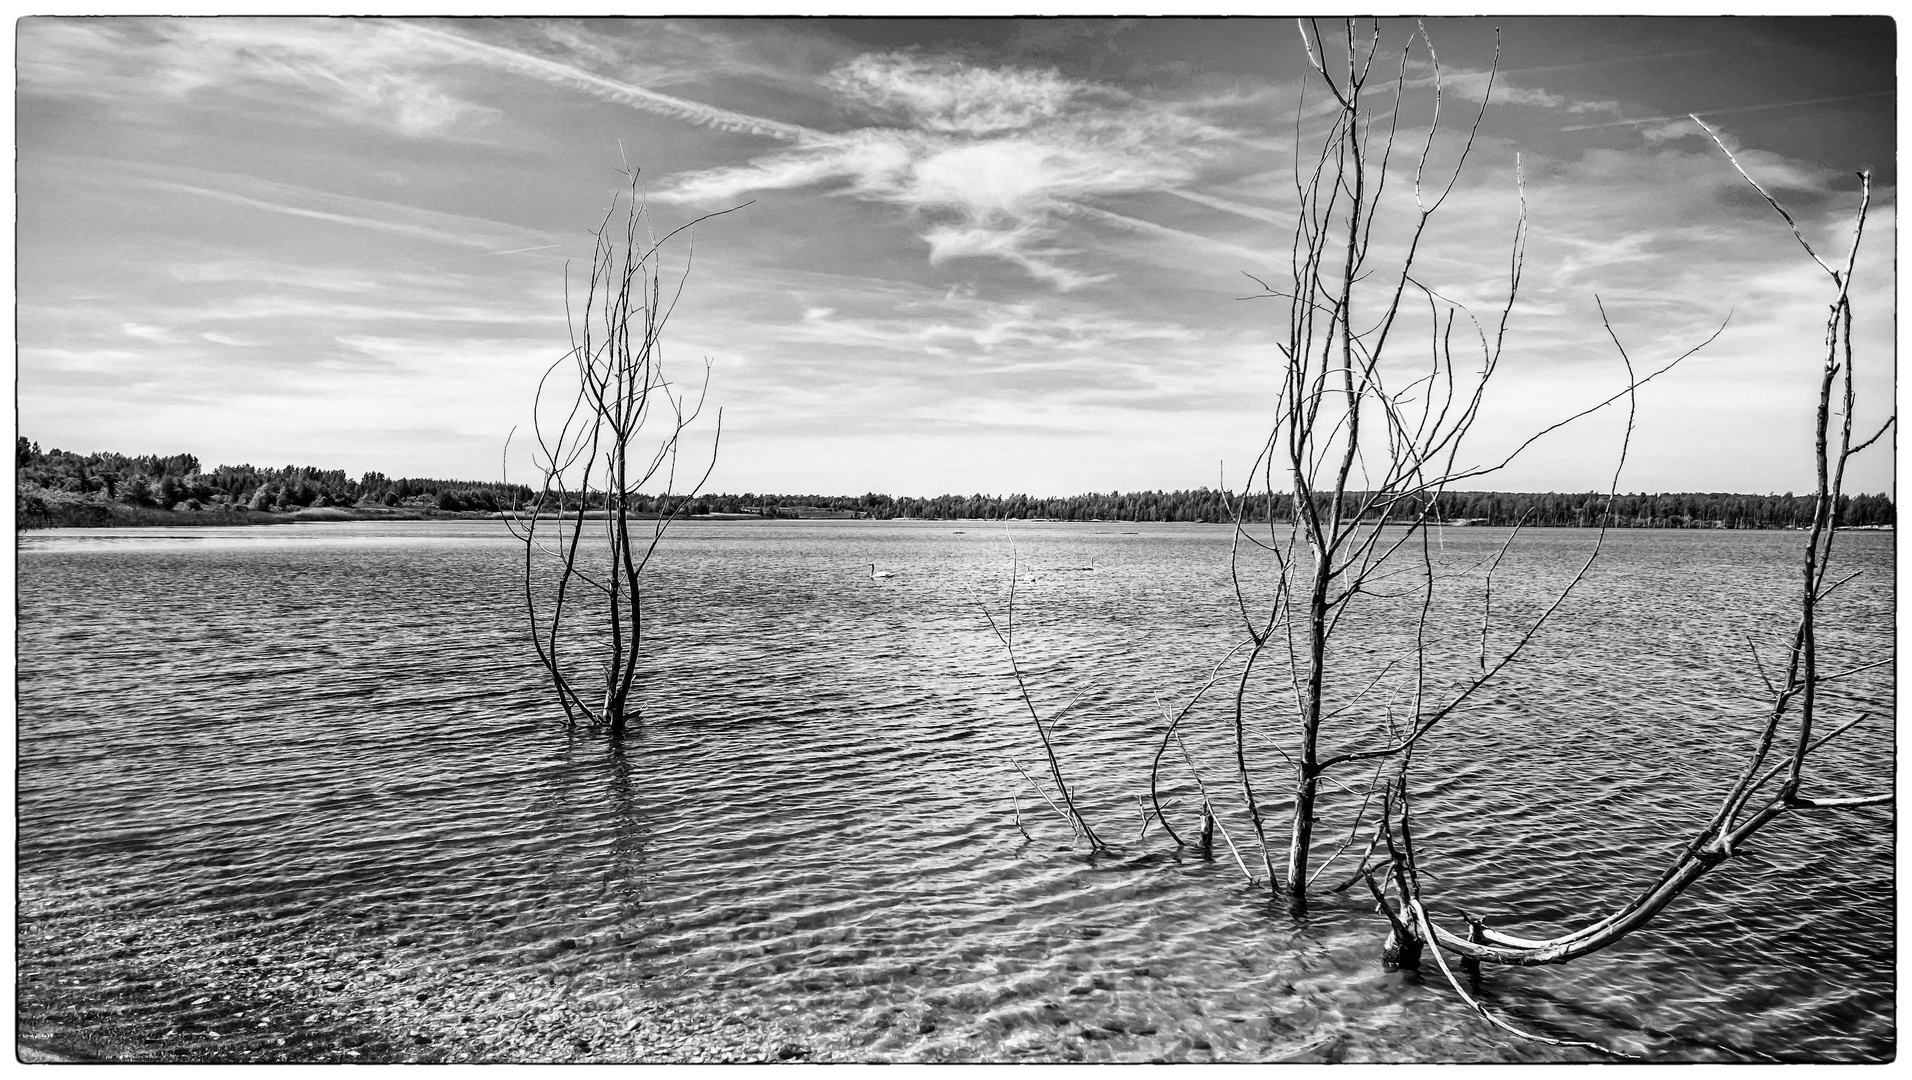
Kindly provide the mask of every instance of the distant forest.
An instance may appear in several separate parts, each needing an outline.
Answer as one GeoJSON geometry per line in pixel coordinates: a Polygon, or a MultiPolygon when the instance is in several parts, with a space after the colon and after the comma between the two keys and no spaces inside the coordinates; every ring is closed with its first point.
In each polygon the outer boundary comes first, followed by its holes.
{"type": "MultiPolygon", "coordinates": [[[[175,511],[290,510],[373,505],[455,511],[501,511],[524,505],[533,493],[525,485],[365,474],[354,480],[341,471],[302,466],[271,468],[221,465],[204,472],[194,454],[128,456],[116,453],[77,454],[56,449],[45,451],[22,436],[18,441],[16,476],[20,517],[24,521],[51,498],[101,500],[175,511]]],[[[791,518],[818,517],[949,520],[958,518],[1146,522],[1221,522],[1233,520],[1237,507],[1234,494],[1202,488],[1196,490],[1092,493],[1061,498],[973,494],[918,498],[869,493],[859,496],[720,494],[637,499],[636,510],[791,518]]],[[[1621,494],[1613,500],[1614,526],[1650,528],[1800,528],[1811,522],[1811,496],[1714,493],[1621,494]]],[[[1473,524],[1584,527],[1599,524],[1607,500],[1604,493],[1445,492],[1435,507],[1440,520],[1473,524]]],[[[1896,510],[1887,494],[1842,496],[1836,521],[1843,526],[1894,526],[1896,510]]],[[[1251,520],[1288,519],[1292,506],[1288,495],[1251,497],[1247,510],[1251,520]]],[[[601,492],[589,501],[592,509],[604,505],[601,492]]]]}
{"type": "Polygon", "coordinates": [[[45,492],[65,492],[143,507],[187,511],[228,509],[285,510],[370,504],[458,510],[504,510],[530,497],[530,489],[521,485],[421,478],[392,478],[370,471],[354,481],[341,470],[325,470],[307,466],[266,467],[221,465],[205,472],[193,454],[130,456],[109,452],[82,455],[56,449],[44,451],[22,436],[17,441],[16,483],[23,511],[28,500],[45,492]]]}
{"type": "MultiPolygon", "coordinates": [[[[872,518],[954,519],[961,518],[1160,522],[1223,522],[1235,519],[1236,494],[1202,488],[1194,490],[1092,493],[1061,498],[1036,498],[1024,495],[943,495],[932,498],[896,497],[871,493],[859,497],[712,495],[696,500],[705,512],[760,512],[767,516],[803,516],[806,509],[853,511],[872,518]]],[[[1622,494],[1613,499],[1614,524],[1625,528],[1803,528],[1811,520],[1812,496],[1711,493],[1622,494]]],[[[1437,498],[1436,515],[1440,520],[1473,524],[1581,527],[1598,525],[1607,500],[1605,493],[1445,492],[1437,498]]],[[[1842,526],[1895,524],[1893,501],[1883,494],[1841,497],[1837,521],[1842,526]]],[[[1289,520],[1292,508],[1290,495],[1251,497],[1246,516],[1252,521],[1289,520]]],[[[1352,495],[1347,499],[1351,512],[1360,497],[1352,495]]]]}

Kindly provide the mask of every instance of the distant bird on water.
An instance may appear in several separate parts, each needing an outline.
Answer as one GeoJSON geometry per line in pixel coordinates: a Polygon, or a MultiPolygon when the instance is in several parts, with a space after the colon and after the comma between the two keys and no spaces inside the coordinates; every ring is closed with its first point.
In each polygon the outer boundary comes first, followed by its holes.
{"type": "Polygon", "coordinates": [[[872,579],[885,579],[892,578],[896,575],[890,571],[877,571],[876,564],[872,563],[870,566],[872,579]]]}

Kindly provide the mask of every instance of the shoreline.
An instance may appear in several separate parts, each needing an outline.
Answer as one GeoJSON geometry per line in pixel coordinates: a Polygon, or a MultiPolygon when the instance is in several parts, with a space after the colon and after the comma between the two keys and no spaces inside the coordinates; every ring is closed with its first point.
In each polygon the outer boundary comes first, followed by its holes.
{"type": "MultiPolygon", "coordinates": [[[[178,511],[144,508],[118,513],[103,508],[98,512],[70,512],[44,522],[26,523],[16,517],[16,534],[50,529],[190,528],[249,527],[298,524],[359,522],[507,520],[515,516],[503,511],[455,511],[430,508],[406,508],[328,507],[289,512],[259,511],[178,511]]],[[[757,514],[716,512],[704,514],[676,516],[674,522],[749,520],[871,520],[866,518],[826,515],[765,518],[757,514]]],[[[576,513],[558,514],[535,514],[537,522],[576,520],[576,513]]],[[[629,521],[660,521],[656,513],[633,513],[629,521]]],[[[605,511],[589,511],[583,516],[586,521],[605,521],[605,511]]],[[[521,519],[533,519],[533,515],[515,515],[521,519]]]]}
{"type": "Polygon", "coordinates": [[[44,1046],[33,1045],[32,1037],[16,1032],[16,1061],[25,1064],[95,1064],[110,1063],[111,1059],[83,1056],[67,1051],[57,1051],[44,1046]]]}
{"type": "MultiPolygon", "coordinates": [[[[35,524],[16,523],[16,535],[53,529],[105,529],[249,527],[325,523],[423,521],[504,521],[513,516],[501,511],[448,511],[422,508],[380,512],[359,508],[325,508],[289,513],[255,511],[243,513],[212,511],[187,512],[142,510],[137,519],[69,520],[35,524]]],[[[756,514],[719,512],[675,517],[677,523],[728,521],[854,521],[869,523],[892,521],[934,524],[1002,524],[1012,521],[1035,524],[1136,527],[1162,525],[1196,525],[1231,526],[1233,522],[1167,521],[1127,521],[1107,519],[1019,518],[930,518],[908,517],[880,518],[827,515],[798,515],[769,518],[756,514]]],[[[1612,525],[1619,531],[1718,532],[1806,532],[1805,528],[1764,527],[1747,529],[1702,527],[1612,525]]],[[[1896,525],[1836,525],[1836,532],[1896,532],[1896,525]]],[[[1508,525],[1492,526],[1470,521],[1432,523],[1429,528],[1513,528],[1508,525]]],[[[1528,530],[1594,530],[1596,525],[1525,525],[1528,530]]],[[[534,520],[541,522],[572,521],[577,515],[538,514],[534,520]]],[[[631,514],[629,521],[659,521],[657,514],[631,514]]],[[[587,512],[583,520],[595,522],[607,519],[603,511],[587,512]]],[[[1387,524],[1363,521],[1363,525],[1387,524]]]]}
{"type": "Polygon", "coordinates": [[[497,518],[498,514],[487,511],[443,511],[430,508],[376,509],[361,507],[310,508],[294,512],[217,510],[183,511],[110,507],[103,504],[89,504],[31,523],[16,515],[16,533],[22,533],[54,528],[96,529],[185,527],[190,528],[246,527],[323,522],[445,520],[497,518]]]}

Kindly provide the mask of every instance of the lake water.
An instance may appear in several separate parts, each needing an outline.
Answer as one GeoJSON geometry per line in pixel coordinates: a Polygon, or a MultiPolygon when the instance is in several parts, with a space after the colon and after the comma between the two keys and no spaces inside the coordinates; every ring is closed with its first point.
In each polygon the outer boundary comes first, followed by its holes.
{"type": "MultiPolygon", "coordinates": [[[[567,728],[526,644],[516,588],[521,551],[496,522],[347,523],[225,529],[34,532],[19,539],[18,857],[24,967],[42,940],[62,939],[71,995],[100,997],[132,1030],[202,1020],[179,1035],[211,1058],[248,1059],[253,1013],[236,1018],[222,979],[289,988],[309,977],[314,949],[389,973],[352,982],[336,1011],[304,1018],[303,1039],[463,1001],[450,1024],[538,1024],[508,1003],[565,999],[607,1023],[641,1006],[796,1032],[814,1060],[1589,1060],[1590,1052],[1514,1040],[1476,1018],[1437,974],[1381,970],[1383,921],[1357,893],[1322,894],[1304,919],[1290,918],[1246,882],[1225,845],[1209,860],[1142,826],[1140,803],[1163,724],[1238,639],[1223,527],[1183,525],[737,521],[678,526],[656,564],[642,726],[621,744],[567,728]],[[1022,575],[1015,604],[1018,657],[1044,718],[1074,701],[1055,738],[1079,802],[1113,851],[1091,855],[1025,785],[1015,763],[1042,775],[1042,750],[978,603],[1002,615],[1013,548],[1022,575]]],[[[1429,743],[1414,771],[1417,832],[1435,913],[1494,911],[1508,932],[1539,937],[1622,900],[1714,806],[1750,744],[1763,693],[1747,640],[1772,664],[1784,648],[1802,533],[1615,533],[1596,571],[1510,674],[1429,743]]],[[[1557,969],[1489,970],[1482,998],[1516,1024],[1661,1060],[1888,1060],[1895,1053],[1892,812],[1784,819],[1620,946],[1557,969]]],[[[1866,573],[1840,589],[1825,669],[1892,654],[1892,534],[1840,534],[1841,566],[1866,573]]],[[[1825,791],[1873,792],[1892,782],[1891,667],[1845,682],[1826,715],[1877,714],[1815,758],[1825,791]]],[[[1585,555],[1590,531],[1528,531],[1495,576],[1496,644],[1585,555]]],[[[1252,872],[1262,873],[1233,785],[1225,692],[1183,721],[1189,748],[1252,872]]],[[[1272,842],[1283,843],[1277,695],[1264,685],[1249,697],[1272,842]]],[[[1438,538],[1440,559],[1470,566],[1506,537],[1502,530],[1453,529],[1438,538]]],[[[572,1044],[557,1024],[536,1059],[619,1059],[616,1040],[572,1044]]],[[[1173,826],[1192,835],[1194,784],[1186,765],[1164,772],[1173,826]]],[[[1460,606],[1443,639],[1456,664],[1479,647],[1479,611],[1460,606]]],[[[456,1056],[462,1028],[393,1034],[427,1060],[456,1056]]],[[[1351,664],[1400,635],[1398,618],[1352,624],[1351,664]]],[[[1346,837],[1339,795],[1319,847],[1324,857],[1346,837]]]]}

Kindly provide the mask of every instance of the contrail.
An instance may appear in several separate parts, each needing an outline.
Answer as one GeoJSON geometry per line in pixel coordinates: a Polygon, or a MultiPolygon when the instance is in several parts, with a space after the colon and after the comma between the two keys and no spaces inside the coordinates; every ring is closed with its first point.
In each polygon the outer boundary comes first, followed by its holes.
{"type": "Polygon", "coordinates": [[[582,90],[602,99],[706,127],[748,133],[795,143],[829,138],[825,134],[801,126],[745,114],[671,96],[588,72],[582,69],[433,28],[405,22],[393,22],[396,26],[510,71],[546,82],[582,90]]]}
{"type": "Polygon", "coordinates": [[[1183,188],[1167,188],[1168,193],[1199,204],[1270,224],[1286,227],[1293,224],[1295,215],[1239,203],[1183,188]]]}
{"type": "Polygon", "coordinates": [[[1788,108],[1866,99],[1893,95],[1895,91],[1878,91],[1863,94],[1829,97],[1707,110],[1696,110],[1691,114],[1685,113],[1601,123],[1563,127],[1560,131],[1577,131],[1679,120],[1691,115],[1708,116],[1788,108]]]}
{"type": "MultiPolygon", "coordinates": [[[[454,230],[297,206],[253,197],[235,192],[156,178],[136,177],[130,182],[143,186],[215,199],[264,211],[368,229],[401,236],[464,247],[488,246],[484,239],[464,235],[454,230]]],[[[349,204],[390,207],[395,204],[333,196],[349,204]]],[[[271,188],[289,191],[304,190],[287,185],[271,185],[271,188]]],[[[432,215],[452,220],[461,220],[451,215],[432,215]]]]}
{"type": "Polygon", "coordinates": [[[1270,261],[1268,252],[1259,252],[1227,242],[1077,202],[1067,203],[1067,212],[1096,219],[1125,230],[1203,246],[1244,258],[1254,265],[1262,265],[1270,261]]]}

